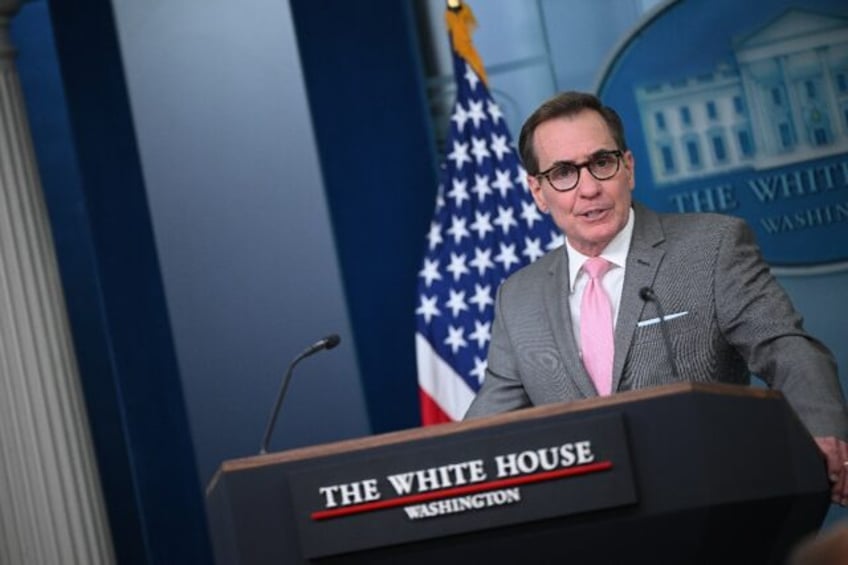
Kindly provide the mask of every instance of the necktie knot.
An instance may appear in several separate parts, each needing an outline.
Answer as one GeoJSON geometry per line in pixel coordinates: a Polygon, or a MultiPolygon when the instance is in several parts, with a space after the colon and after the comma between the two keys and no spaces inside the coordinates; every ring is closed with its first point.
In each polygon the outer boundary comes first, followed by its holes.
{"type": "Polygon", "coordinates": [[[591,257],[584,263],[583,268],[589,277],[594,280],[598,280],[604,276],[611,266],[611,263],[600,257],[591,257]]]}

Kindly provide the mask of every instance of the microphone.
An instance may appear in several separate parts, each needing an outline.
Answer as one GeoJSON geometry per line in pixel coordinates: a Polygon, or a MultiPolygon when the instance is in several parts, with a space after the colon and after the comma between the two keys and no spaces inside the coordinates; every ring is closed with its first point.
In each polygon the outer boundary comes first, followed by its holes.
{"type": "Polygon", "coordinates": [[[664,312],[659,299],[654,292],[652,288],[648,287],[644,287],[639,290],[639,295],[642,300],[646,302],[651,302],[655,305],[659,318],[659,322],[665,346],[666,354],[674,379],[680,381],[680,376],[675,362],[674,353],[670,337],[668,331],[664,312]]]}
{"type": "Polygon", "coordinates": [[[340,342],[340,337],[336,334],[331,334],[316,342],[296,357],[289,365],[281,386],[268,422],[266,428],[260,448],[260,454],[267,454],[267,450],[271,435],[284,397],[295,366],[303,359],[316,353],[322,350],[328,350],[337,346],[340,342]]]}

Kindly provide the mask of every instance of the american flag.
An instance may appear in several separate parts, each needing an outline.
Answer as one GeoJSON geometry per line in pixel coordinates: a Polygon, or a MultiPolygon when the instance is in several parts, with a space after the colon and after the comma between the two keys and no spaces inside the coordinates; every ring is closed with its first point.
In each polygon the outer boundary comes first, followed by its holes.
{"type": "Polygon", "coordinates": [[[563,236],[548,217],[541,214],[535,206],[503,115],[489,92],[483,69],[467,35],[459,38],[449,10],[447,16],[451,33],[451,47],[457,92],[441,169],[435,211],[427,237],[426,251],[419,275],[416,315],[416,353],[423,425],[460,420],[483,381],[494,313],[494,299],[498,285],[511,273],[563,244],[563,236]]]}

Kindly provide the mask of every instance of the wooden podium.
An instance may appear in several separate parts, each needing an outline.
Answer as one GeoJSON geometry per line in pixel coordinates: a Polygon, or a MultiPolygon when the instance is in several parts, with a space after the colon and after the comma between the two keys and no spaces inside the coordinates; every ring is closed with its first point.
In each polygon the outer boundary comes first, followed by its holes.
{"type": "Polygon", "coordinates": [[[409,430],[224,462],[207,488],[208,510],[216,560],[219,565],[326,563],[418,563],[436,565],[479,563],[783,563],[788,552],[803,537],[819,528],[831,503],[824,461],[814,442],[779,392],[726,385],[682,383],[566,404],[543,406],[471,421],[409,430]]]}

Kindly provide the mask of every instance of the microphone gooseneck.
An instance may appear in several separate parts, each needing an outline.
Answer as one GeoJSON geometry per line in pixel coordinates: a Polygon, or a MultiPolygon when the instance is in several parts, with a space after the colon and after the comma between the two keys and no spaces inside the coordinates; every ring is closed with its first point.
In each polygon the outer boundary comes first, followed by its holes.
{"type": "Polygon", "coordinates": [[[313,344],[296,357],[289,365],[283,380],[273,408],[269,418],[261,444],[259,453],[264,454],[268,453],[267,448],[284,398],[295,366],[303,359],[322,350],[328,350],[337,346],[340,342],[340,337],[336,334],[331,334],[313,344]]]}
{"type": "Polygon", "coordinates": [[[671,369],[673,377],[677,381],[681,381],[675,360],[673,346],[668,331],[665,314],[660,301],[653,289],[649,287],[644,287],[639,290],[639,295],[642,300],[646,302],[652,302],[655,306],[658,315],[666,353],[667,359],[671,369]]]}

